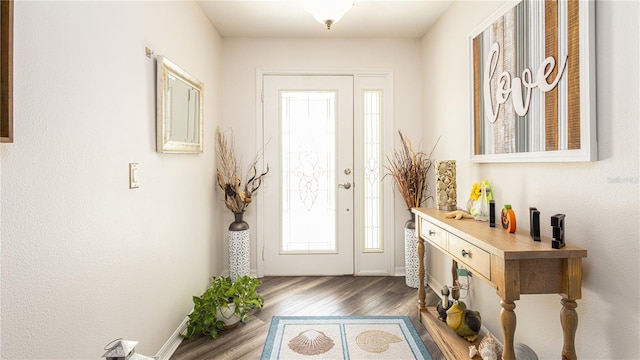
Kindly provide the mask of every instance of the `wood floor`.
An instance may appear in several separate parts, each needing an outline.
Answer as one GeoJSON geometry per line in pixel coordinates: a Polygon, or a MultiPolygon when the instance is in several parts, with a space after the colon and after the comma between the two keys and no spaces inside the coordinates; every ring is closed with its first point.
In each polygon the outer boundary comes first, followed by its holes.
{"type": "MultiPolygon", "coordinates": [[[[364,277],[341,276],[337,277],[266,277],[261,279],[263,283],[258,290],[265,300],[264,308],[250,315],[250,320],[234,329],[222,332],[215,341],[209,337],[199,336],[184,340],[172,356],[170,360],[225,359],[235,360],[244,359],[259,359],[265,342],[272,316],[336,316],[359,315],[405,315],[410,317],[414,326],[428,349],[434,360],[444,360],[443,356],[418,319],[417,298],[417,290],[406,286],[404,277],[364,277]]],[[[435,306],[439,297],[427,287],[426,305],[435,306]]]]}

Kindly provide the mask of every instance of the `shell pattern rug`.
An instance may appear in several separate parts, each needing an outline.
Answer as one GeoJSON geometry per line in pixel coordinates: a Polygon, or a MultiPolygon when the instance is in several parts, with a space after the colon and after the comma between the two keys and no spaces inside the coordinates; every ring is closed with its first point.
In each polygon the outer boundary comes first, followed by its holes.
{"type": "Polygon", "coordinates": [[[292,360],[296,359],[349,360],[365,360],[382,359],[405,360],[433,360],[411,322],[407,316],[274,316],[271,321],[269,332],[264,347],[261,360],[292,360]]]}

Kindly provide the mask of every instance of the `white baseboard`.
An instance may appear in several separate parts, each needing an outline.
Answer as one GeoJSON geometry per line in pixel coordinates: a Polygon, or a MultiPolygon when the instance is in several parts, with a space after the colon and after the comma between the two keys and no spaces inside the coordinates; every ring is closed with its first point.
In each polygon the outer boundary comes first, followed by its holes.
{"type": "Polygon", "coordinates": [[[386,271],[382,270],[368,270],[366,271],[361,271],[358,273],[354,275],[356,276],[389,276],[389,275],[386,271]]]}
{"type": "Polygon", "coordinates": [[[443,284],[442,284],[429,274],[427,274],[427,283],[430,288],[438,295],[440,295],[440,292],[443,286],[443,284]]]}
{"type": "Polygon", "coordinates": [[[399,276],[406,276],[406,273],[404,265],[403,267],[395,267],[394,272],[394,276],[398,277],[399,276]]]}
{"type": "MultiPolygon", "coordinates": [[[[257,271],[254,269],[250,269],[250,273],[249,276],[258,278],[257,274],[257,271]]],[[[224,270],[222,274],[219,276],[226,277],[230,276],[228,269],[226,270],[224,270]]]]}
{"type": "Polygon", "coordinates": [[[161,348],[158,352],[155,357],[156,360],[169,360],[180,344],[183,339],[180,335],[182,333],[186,330],[188,319],[190,318],[186,317],[179,326],[161,348]]]}

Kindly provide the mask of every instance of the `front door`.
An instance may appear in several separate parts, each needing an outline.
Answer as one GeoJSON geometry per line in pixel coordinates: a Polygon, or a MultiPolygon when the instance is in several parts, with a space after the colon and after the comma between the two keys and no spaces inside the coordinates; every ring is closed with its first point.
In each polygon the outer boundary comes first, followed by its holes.
{"type": "Polygon", "coordinates": [[[265,159],[270,168],[270,182],[275,185],[264,192],[264,275],[336,275],[353,274],[354,268],[353,129],[354,120],[353,97],[353,76],[288,76],[264,75],[263,88],[265,159]]]}

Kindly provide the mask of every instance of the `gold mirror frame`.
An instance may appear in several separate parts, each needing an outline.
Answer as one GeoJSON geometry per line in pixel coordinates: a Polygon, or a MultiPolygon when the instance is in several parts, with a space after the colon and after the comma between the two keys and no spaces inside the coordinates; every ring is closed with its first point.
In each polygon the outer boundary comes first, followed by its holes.
{"type": "Polygon", "coordinates": [[[204,100],[203,93],[204,85],[199,81],[163,56],[157,56],[157,153],[203,153],[203,106],[204,100]]]}
{"type": "Polygon", "coordinates": [[[13,8],[14,0],[0,1],[0,142],[7,143],[13,142],[13,8]]]}

